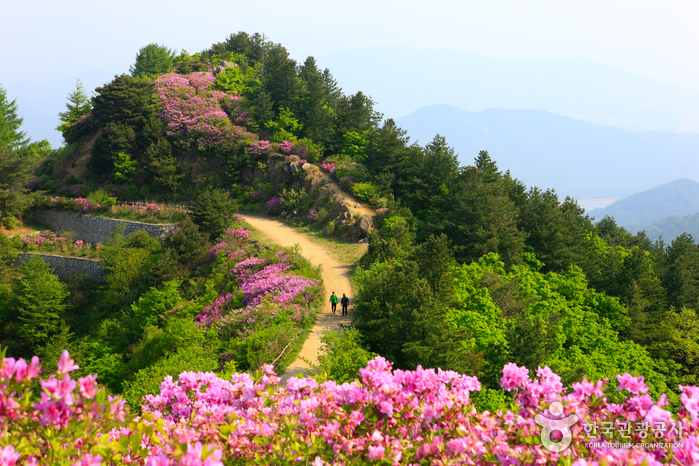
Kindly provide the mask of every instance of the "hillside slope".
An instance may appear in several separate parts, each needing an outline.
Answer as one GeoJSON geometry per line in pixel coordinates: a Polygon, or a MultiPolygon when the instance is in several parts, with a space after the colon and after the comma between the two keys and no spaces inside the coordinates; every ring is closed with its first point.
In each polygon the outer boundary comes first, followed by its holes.
{"type": "MultiPolygon", "coordinates": [[[[662,233],[665,224],[655,223],[669,217],[680,217],[699,212],[699,183],[690,179],[683,178],[653,188],[643,192],[638,193],[616,202],[604,208],[591,210],[589,214],[599,220],[607,215],[615,218],[617,223],[633,233],[643,229],[652,224],[657,225],[652,229],[654,238],[662,234],[667,239],[667,233],[662,233]]],[[[682,233],[682,231],[672,236],[682,233]]]]}

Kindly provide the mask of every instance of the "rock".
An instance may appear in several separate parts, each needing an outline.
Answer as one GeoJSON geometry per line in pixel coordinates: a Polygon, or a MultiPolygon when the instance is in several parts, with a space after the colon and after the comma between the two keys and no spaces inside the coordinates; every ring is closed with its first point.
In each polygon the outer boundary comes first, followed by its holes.
{"type": "Polygon", "coordinates": [[[368,239],[366,238],[364,238],[358,241],[359,244],[364,244],[368,242],[368,239]]]}
{"type": "Polygon", "coordinates": [[[293,174],[297,172],[302,169],[301,168],[299,162],[295,161],[293,162],[291,162],[289,166],[290,173],[293,174]]]}
{"type": "Polygon", "coordinates": [[[366,236],[374,229],[372,217],[366,214],[359,219],[358,226],[359,229],[364,236],[366,236]]]}
{"type": "Polygon", "coordinates": [[[225,67],[219,65],[213,68],[213,74],[216,75],[220,73],[225,72],[225,67]]]}
{"type": "Polygon", "coordinates": [[[235,67],[239,66],[237,64],[232,62],[226,61],[222,61],[220,65],[221,66],[225,68],[235,67]]]}
{"type": "Polygon", "coordinates": [[[359,204],[355,204],[354,208],[359,209],[361,208],[361,205],[359,204]]]}

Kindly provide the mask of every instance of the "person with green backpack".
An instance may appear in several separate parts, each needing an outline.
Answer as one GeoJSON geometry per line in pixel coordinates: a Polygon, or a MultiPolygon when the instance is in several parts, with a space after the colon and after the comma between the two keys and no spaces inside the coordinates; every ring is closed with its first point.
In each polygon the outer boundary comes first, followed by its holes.
{"type": "Polygon", "coordinates": [[[338,298],[334,291],[333,291],[331,296],[330,299],[332,311],[333,315],[334,314],[336,313],[336,309],[338,301],[338,298]]]}

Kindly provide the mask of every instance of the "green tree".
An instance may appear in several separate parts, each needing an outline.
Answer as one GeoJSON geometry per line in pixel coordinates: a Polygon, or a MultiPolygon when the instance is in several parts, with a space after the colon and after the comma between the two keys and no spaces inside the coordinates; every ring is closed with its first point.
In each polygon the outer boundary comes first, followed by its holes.
{"type": "Polygon", "coordinates": [[[90,168],[99,174],[107,175],[113,173],[119,153],[132,153],[135,148],[136,134],[133,128],[124,123],[118,122],[109,122],[93,146],[89,163],[90,168]]]}
{"type": "Polygon", "coordinates": [[[210,240],[219,237],[231,223],[234,215],[238,209],[237,203],[231,199],[229,194],[222,190],[205,190],[195,198],[192,210],[192,219],[199,227],[203,231],[209,234],[210,240]]]}
{"type": "Polygon", "coordinates": [[[670,309],[659,324],[658,333],[663,335],[649,347],[649,352],[660,361],[671,361],[678,364],[676,383],[684,385],[699,385],[699,319],[695,311],[691,309],[683,308],[679,310],[670,309]]]}
{"type": "Polygon", "coordinates": [[[76,84],[76,88],[68,95],[68,101],[66,104],[66,112],[59,112],[60,125],[55,129],[62,133],[65,139],[67,131],[73,123],[77,121],[82,116],[91,111],[91,104],[90,99],[87,95],[82,83],[79,79],[76,84]]]}
{"type": "Polygon", "coordinates": [[[664,275],[662,279],[671,305],[678,309],[685,307],[691,308],[695,310],[699,309],[699,246],[695,243],[691,234],[685,233],[675,238],[667,249],[667,256],[664,275]]]}
{"type": "Polygon", "coordinates": [[[252,35],[242,31],[235,34],[231,34],[226,40],[225,44],[227,50],[234,53],[243,55],[250,60],[252,65],[263,61],[268,50],[271,44],[268,41],[264,34],[256,33],[252,35]]]}
{"type": "Polygon", "coordinates": [[[259,128],[264,128],[268,122],[273,121],[275,115],[274,113],[272,101],[267,93],[262,90],[258,95],[256,103],[253,107],[253,117],[259,128]]]}
{"type": "Polygon", "coordinates": [[[160,75],[171,72],[173,68],[173,62],[176,52],[162,45],[153,43],[139,49],[136,59],[135,64],[130,67],[130,72],[133,77],[151,77],[160,75]]]}
{"type": "Polygon", "coordinates": [[[25,131],[18,130],[22,125],[24,118],[17,116],[17,98],[10,102],[7,99],[7,91],[0,85],[0,146],[8,146],[12,149],[17,149],[28,144],[29,140],[25,131]]]}
{"type": "Polygon", "coordinates": [[[321,348],[318,355],[318,370],[327,374],[328,378],[340,384],[358,379],[358,370],[364,368],[370,360],[377,355],[364,348],[361,334],[355,327],[347,327],[340,331],[328,330],[321,335],[321,348]]]}
{"type": "Polygon", "coordinates": [[[303,125],[303,136],[322,142],[333,133],[333,112],[330,106],[330,97],[324,83],[323,74],[318,70],[315,59],[309,56],[300,69],[299,76],[304,84],[297,114],[303,125]]]}
{"type": "Polygon", "coordinates": [[[170,143],[164,138],[160,138],[149,146],[144,156],[145,163],[150,175],[151,179],[159,191],[168,196],[176,193],[184,176],[181,172],[181,167],[178,161],[173,157],[170,143]]]}
{"type": "Polygon", "coordinates": [[[17,202],[21,192],[21,182],[25,181],[33,169],[35,160],[18,150],[14,150],[10,145],[0,145],[0,213],[2,220],[6,217],[10,208],[17,202]]]}
{"type": "Polygon", "coordinates": [[[16,310],[18,322],[17,329],[17,334],[35,349],[47,342],[51,336],[57,334],[60,329],[66,307],[66,299],[69,294],[66,285],[61,282],[48,264],[38,257],[31,257],[19,270],[20,275],[15,279],[10,300],[12,307],[16,310]]]}
{"type": "Polygon", "coordinates": [[[275,113],[279,112],[280,108],[284,107],[290,109],[295,110],[298,98],[301,90],[300,79],[297,77],[295,60],[290,59],[288,52],[284,47],[279,44],[274,44],[270,48],[265,57],[264,66],[264,78],[263,76],[264,89],[271,99],[275,113]]]}
{"type": "Polygon", "coordinates": [[[115,76],[113,81],[106,85],[96,89],[96,94],[92,99],[93,110],[92,114],[98,125],[103,127],[112,122],[118,122],[133,127],[138,130],[142,129],[148,119],[157,113],[155,89],[152,80],[125,75],[115,76]]]}
{"type": "Polygon", "coordinates": [[[181,221],[175,233],[166,238],[162,246],[172,251],[175,258],[179,263],[184,264],[188,263],[203,255],[205,251],[207,241],[206,234],[200,232],[199,227],[194,223],[190,217],[187,217],[181,221]]]}

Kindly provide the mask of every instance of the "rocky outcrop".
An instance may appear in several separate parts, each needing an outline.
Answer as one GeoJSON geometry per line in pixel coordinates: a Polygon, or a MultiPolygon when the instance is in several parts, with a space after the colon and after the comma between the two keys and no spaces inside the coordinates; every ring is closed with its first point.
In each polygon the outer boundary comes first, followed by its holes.
{"type": "Polygon", "coordinates": [[[342,224],[354,229],[361,236],[366,236],[373,230],[376,216],[375,212],[348,193],[341,190],[338,184],[332,180],[328,174],[324,173],[315,165],[307,163],[302,166],[304,173],[303,184],[305,191],[314,194],[314,208],[318,209],[323,208],[329,213],[331,220],[337,224],[342,224]]]}

